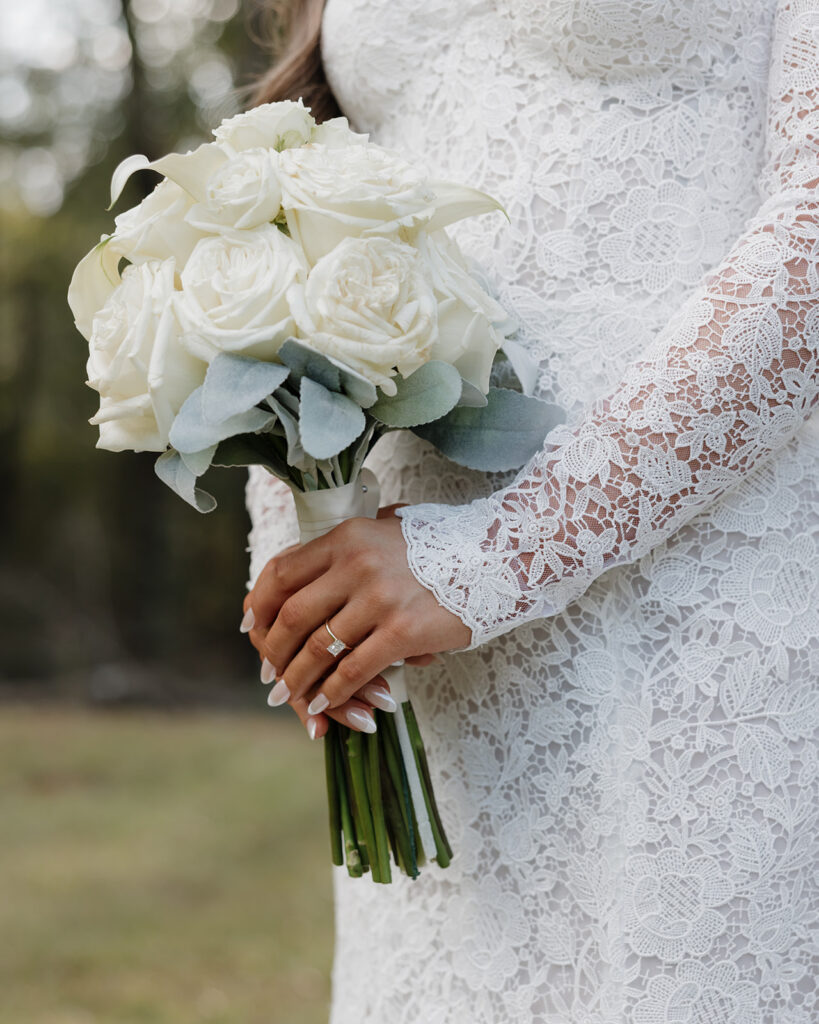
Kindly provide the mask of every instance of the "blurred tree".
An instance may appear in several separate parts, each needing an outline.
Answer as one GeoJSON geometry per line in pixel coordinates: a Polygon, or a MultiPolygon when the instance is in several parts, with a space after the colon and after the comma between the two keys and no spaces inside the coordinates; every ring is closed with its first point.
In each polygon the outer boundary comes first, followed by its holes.
{"type": "MultiPolygon", "coordinates": [[[[242,88],[268,59],[252,38],[250,0],[241,9],[238,0],[28,0],[27,5],[0,5],[0,587],[0,685],[16,694],[63,691],[100,697],[239,696],[258,701],[255,689],[235,686],[238,677],[253,678],[255,660],[237,629],[246,570],[243,476],[234,471],[213,482],[221,507],[212,517],[201,517],[174,497],[154,476],[152,457],[95,451],[96,430],[87,425],[98,397],[83,386],[87,349],[73,325],[65,294],[74,265],[113,223],[104,198],[113,167],[130,152],[156,155],[197,145],[215,123],[241,108],[242,88]]],[[[118,208],[131,206],[157,182],[145,172],[132,180],[118,208]]]]}

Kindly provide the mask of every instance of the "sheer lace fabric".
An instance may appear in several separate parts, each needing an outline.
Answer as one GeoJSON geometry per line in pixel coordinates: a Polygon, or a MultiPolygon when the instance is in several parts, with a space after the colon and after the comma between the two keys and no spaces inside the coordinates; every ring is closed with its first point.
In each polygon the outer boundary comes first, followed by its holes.
{"type": "MultiPolygon", "coordinates": [[[[486,476],[455,468],[412,436],[390,435],[370,457],[388,500],[413,502],[402,514],[411,567],[423,584],[472,628],[474,649],[412,674],[413,696],[457,858],[450,869],[378,889],[337,874],[337,948],[332,1021],[443,1024],[808,1024],[816,1019],[817,837],[819,614],[819,425],[816,418],[819,267],[817,204],[819,116],[819,0],[606,0],[328,1],[323,46],[330,81],[356,128],[447,175],[498,195],[513,220],[483,218],[454,229],[462,248],[481,264],[540,365],[539,394],[568,408],[569,420],[519,474],[486,476]]],[[[295,540],[289,498],[275,482],[254,470],[249,487],[254,575],[278,548],[295,540]]]]}

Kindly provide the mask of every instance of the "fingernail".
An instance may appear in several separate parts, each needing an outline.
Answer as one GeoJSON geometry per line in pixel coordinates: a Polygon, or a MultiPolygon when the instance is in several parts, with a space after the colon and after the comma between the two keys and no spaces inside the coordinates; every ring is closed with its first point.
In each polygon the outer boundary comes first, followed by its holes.
{"type": "Polygon", "coordinates": [[[329,706],[329,700],[324,693],[319,693],[309,705],[307,710],[309,715],[315,715],[319,714],[329,706]]]}
{"type": "Polygon", "coordinates": [[[270,684],[277,674],[275,666],[265,657],[262,663],[260,674],[261,682],[265,684],[270,684]]]}
{"type": "Polygon", "coordinates": [[[405,662],[403,658],[391,663],[391,667],[400,667],[404,666],[405,662]]]}
{"type": "Polygon", "coordinates": [[[267,701],[270,706],[276,707],[286,703],[290,696],[290,691],[284,679],[280,679],[269,693],[267,701]]]}
{"type": "Polygon", "coordinates": [[[311,740],[315,740],[317,731],[318,722],[316,718],[310,717],[307,722],[306,726],[309,737],[311,740]]]}
{"type": "Polygon", "coordinates": [[[365,733],[374,733],[376,730],[376,724],[370,714],[360,709],[352,709],[347,712],[346,717],[349,723],[355,726],[365,733]]]}
{"type": "Polygon", "coordinates": [[[369,684],[362,690],[367,700],[376,707],[387,712],[395,712],[397,709],[397,703],[386,688],[378,684],[369,684]]]}
{"type": "Polygon", "coordinates": [[[249,607],[246,612],[245,612],[240,625],[240,633],[248,633],[255,625],[255,619],[252,607],[249,607]]]}

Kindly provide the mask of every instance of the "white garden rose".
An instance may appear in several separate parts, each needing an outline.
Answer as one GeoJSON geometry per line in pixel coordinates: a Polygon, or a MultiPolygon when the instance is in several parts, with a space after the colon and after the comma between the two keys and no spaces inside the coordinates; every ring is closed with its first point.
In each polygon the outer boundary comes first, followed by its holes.
{"type": "Polygon", "coordinates": [[[400,227],[411,227],[430,219],[434,212],[434,195],[418,172],[398,155],[373,144],[355,144],[340,147],[310,144],[281,153],[279,164],[279,176],[282,188],[282,202],[291,236],[301,244],[309,263],[313,265],[346,237],[397,234],[400,227]]]}
{"type": "Polygon", "coordinates": [[[228,233],[204,239],[197,244],[181,273],[182,290],[175,297],[177,313],[183,332],[183,342],[192,354],[209,363],[220,352],[244,355],[260,359],[273,359],[284,339],[295,332],[287,297],[288,289],[305,278],[306,267],[297,246],[276,227],[264,226],[251,231],[228,233]]]}
{"type": "Polygon", "coordinates": [[[369,139],[369,135],[353,132],[346,117],[337,117],[316,125],[311,135],[310,142],[332,148],[341,148],[351,145],[366,145],[369,139]]]}
{"type": "Polygon", "coordinates": [[[341,361],[380,386],[386,394],[396,394],[393,378],[396,371],[406,377],[428,360],[437,338],[436,302],[417,252],[412,246],[389,238],[366,238],[349,238],[341,242],[311,269],[305,286],[293,288],[290,298],[299,333],[309,346],[341,361]]]}
{"type": "Polygon", "coordinates": [[[282,196],[277,174],[278,155],[274,150],[257,148],[241,152],[218,168],[204,183],[204,200],[194,206],[186,216],[187,221],[198,228],[217,231],[224,227],[251,229],[272,221],[280,211],[282,196]]]}
{"type": "Polygon", "coordinates": [[[213,132],[220,145],[229,152],[236,152],[260,147],[281,150],[302,145],[308,141],[315,126],[315,121],[307,107],[300,101],[284,101],[260,105],[222,122],[213,132]]]}
{"type": "Polygon", "coordinates": [[[453,364],[464,378],[484,393],[488,393],[490,372],[495,355],[512,326],[507,313],[481,286],[469,269],[457,244],[443,231],[430,234],[422,232],[417,239],[418,249],[438,303],[438,338],[432,350],[431,358],[453,364]]]}
{"type": "Polygon", "coordinates": [[[152,260],[125,268],[120,282],[94,317],[90,334],[87,384],[100,393],[100,410],[90,421],[101,429],[97,447],[113,451],[131,450],[162,452],[167,446],[170,427],[183,402],[205,380],[206,364],[190,355],[179,343],[179,329],[173,309],[175,266],[173,259],[152,260]]]}
{"type": "Polygon", "coordinates": [[[93,318],[120,283],[119,265],[123,257],[132,263],[141,263],[151,259],[160,260],[171,258],[179,265],[183,265],[196,244],[203,237],[203,232],[187,223],[184,218],[193,203],[190,195],[172,181],[164,180],[141,203],[116,217],[114,234],[103,237],[98,245],[87,254],[75,269],[68,293],[68,300],[78,328],[88,341],[90,337],[93,318]]]}

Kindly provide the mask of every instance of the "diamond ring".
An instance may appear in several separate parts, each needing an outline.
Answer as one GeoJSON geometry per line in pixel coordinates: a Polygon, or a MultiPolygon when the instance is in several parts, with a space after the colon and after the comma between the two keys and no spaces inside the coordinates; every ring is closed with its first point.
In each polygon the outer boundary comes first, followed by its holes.
{"type": "Polygon", "coordinates": [[[325,628],[332,639],[332,642],[328,645],[326,649],[333,657],[337,657],[343,651],[346,649],[350,649],[349,646],[336,636],[330,628],[328,619],[324,624],[325,628]]]}

